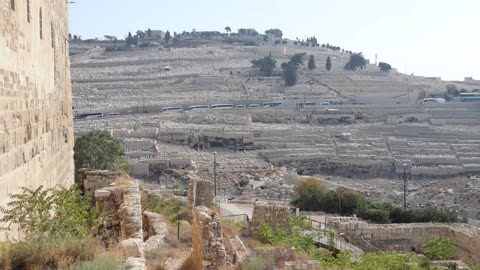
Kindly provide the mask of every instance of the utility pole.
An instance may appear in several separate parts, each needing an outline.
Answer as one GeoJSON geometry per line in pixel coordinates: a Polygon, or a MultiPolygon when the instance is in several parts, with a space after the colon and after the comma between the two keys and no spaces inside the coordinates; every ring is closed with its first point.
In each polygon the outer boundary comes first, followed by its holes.
{"type": "Polygon", "coordinates": [[[403,165],[403,174],[401,177],[403,180],[403,187],[404,191],[403,198],[403,207],[405,211],[407,208],[407,203],[406,199],[407,193],[407,180],[410,180],[411,178],[410,174],[407,175],[407,170],[406,170],[408,165],[409,164],[405,163],[403,165]]]}
{"type": "Polygon", "coordinates": [[[216,199],[217,193],[217,165],[218,165],[216,161],[216,156],[217,152],[214,152],[214,195],[216,199]]]}

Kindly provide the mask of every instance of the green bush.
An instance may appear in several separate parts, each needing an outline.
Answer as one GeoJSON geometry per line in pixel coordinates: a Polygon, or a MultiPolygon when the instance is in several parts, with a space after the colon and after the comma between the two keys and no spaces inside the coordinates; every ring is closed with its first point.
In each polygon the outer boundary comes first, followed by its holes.
{"type": "Polygon", "coordinates": [[[21,188],[22,193],[18,194],[12,194],[9,196],[11,201],[7,203],[6,207],[0,207],[1,212],[5,215],[0,220],[9,224],[17,224],[26,235],[39,235],[69,237],[86,237],[93,226],[100,224],[100,222],[97,218],[97,213],[96,209],[92,207],[92,203],[82,196],[80,191],[75,185],[69,189],[59,186],[53,188],[45,189],[41,186],[35,190],[24,187],[21,188]]]}
{"type": "Polygon", "coordinates": [[[386,252],[382,252],[378,253],[367,253],[363,255],[361,260],[358,264],[354,269],[361,270],[383,269],[387,270],[407,270],[405,269],[413,270],[417,270],[426,269],[421,266],[421,262],[415,253],[402,254],[398,254],[386,252]]]}
{"type": "Polygon", "coordinates": [[[427,258],[435,260],[451,260],[453,257],[453,252],[455,248],[455,245],[453,240],[449,238],[431,238],[433,239],[428,239],[424,247],[425,252],[427,256],[427,258]]]}
{"type": "Polygon", "coordinates": [[[142,192],[142,201],[143,211],[148,211],[156,213],[161,214],[167,217],[169,222],[173,224],[178,220],[184,219],[188,214],[188,210],[185,204],[177,200],[169,198],[165,198],[160,196],[149,197],[146,193],[142,192]]]}
{"type": "Polygon", "coordinates": [[[372,221],[372,222],[382,224],[389,223],[390,219],[389,218],[389,212],[385,210],[380,209],[366,208],[361,208],[356,211],[357,216],[364,219],[372,221]]]}

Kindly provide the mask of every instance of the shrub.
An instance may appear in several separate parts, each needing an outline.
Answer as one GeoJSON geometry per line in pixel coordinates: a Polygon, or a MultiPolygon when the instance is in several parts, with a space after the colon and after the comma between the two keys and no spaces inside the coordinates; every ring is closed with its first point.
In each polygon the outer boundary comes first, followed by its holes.
{"type": "Polygon", "coordinates": [[[100,224],[100,222],[97,218],[97,213],[96,209],[92,208],[92,203],[82,196],[80,190],[75,186],[69,189],[59,186],[54,188],[46,189],[42,186],[34,190],[24,187],[21,188],[22,194],[14,194],[9,196],[11,200],[7,205],[6,208],[0,207],[0,209],[4,216],[0,221],[18,225],[27,234],[52,236],[75,237],[86,237],[93,226],[100,224]]]}
{"type": "Polygon", "coordinates": [[[385,210],[379,209],[378,209],[361,208],[357,210],[356,214],[361,218],[372,221],[372,222],[382,224],[389,223],[389,212],[385,210]]]}
{"type": "Polygon", "coordinates": [[[427,258],[435,260],[449,260],[453,258],[453,252],[455,247],[454,242],[452,239],[448,238],[431,238],[433,239],[428,239],[424,247],[425,252],[427,256],[427,258]]]}
{"type": "Polygon", "coordinates": [[[149,197],[146,193],[142,193],[142,202],[143,210],[152,212],[164,215],[168,218],[168,221],[172,224],[179,220],[185,219],[188,215],[188,211],[186,205],[180,201],[171,198],[167,198],[159,196],[155,196],[149,197]]]}
{"type": "Polygon", "coordinates": [[[368,253],[363,255],[361,260],[355,269],[362,270],[382,269],[395,270],[403,270],[407,269],[412,270],[419,270],[423,269],[420,264],[421,263],[416,254],[412,253],[404,254],[398,254],[386,252],[381,252],[377,253],[368,253]]]}
{"type": "Polygon", "coordinates": [[[251,256],[242,261],[241,264],[241,268],[247,270],[267,270],[269,265],[268,261],[265,258],[257,256],[251,256]]]}
{"type": "Polygon", "coordinates": [[[314,187],[310,186],[305,186],[296,191],[292,201],[292,204],[301,209],[307,211],[317,211],[321,208],[322,204],[322,192],[314,187]]]}

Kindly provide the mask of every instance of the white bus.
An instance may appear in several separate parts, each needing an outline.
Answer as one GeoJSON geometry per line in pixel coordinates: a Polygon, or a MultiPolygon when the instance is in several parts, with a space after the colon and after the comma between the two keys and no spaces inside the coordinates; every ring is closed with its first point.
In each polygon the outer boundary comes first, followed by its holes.
{"type": "Polygon", "coordinates": [[[232,109],[234,108],[233,104],[214,104],[210,106],[210,109],[216,110],[223,109],[232,109]]]}
{"type": "Polygon", "coordinates": [[[163,109],[162,107],[162,112],[181,112],[183,110],[182,107],[164,107],[163,109]]]}
{"type": "Polygon", "coordinates": [[[209,105],[193,105],[188,108],[188,111],[203,111],[208,110],[210,109],[209,105]]]}
{"type": "Polygon", "coordinates": [[[278,107],[283,105],[283,103],[281,102],[265,102],[264,104],[263,102],[263,107],[278,107]]]}
{"type": "Polygon", "coordinates": [[[444,103],[447,101],[443,98],[424,98],[423,101],[423,103],[444,103]]]}

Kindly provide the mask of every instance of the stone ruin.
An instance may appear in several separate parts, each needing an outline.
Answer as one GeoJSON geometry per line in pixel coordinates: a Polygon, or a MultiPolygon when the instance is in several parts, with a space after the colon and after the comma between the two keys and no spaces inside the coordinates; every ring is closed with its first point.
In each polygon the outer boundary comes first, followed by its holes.
{"type": "Polygon", "coordinates": [[[189,208],[193,211],[195,207],[200,206],[204,206],[210,209],[214,207],[214,183],[210,181],[206,180],[202,180],[192,177],[190,180],[188,190],[188,204],[189,208]]]}
{"type": "Polygon", "coordinates": [[[142,213],[141,196],[140,189],[137,181],[122,173],[103,171],[81,171],[79,180],[84,182],[86,195],[94,197],[100,212],[104,217],[103,223],[94,233],[95,237],[100,240],[107,247],[112,247],[119,243],[123,250],[127,258],[125,264],[130,266],[134,270],[146,270],[146,264],[145,258],[147,253],[156,248],[162,244],[167,233],[167,227],[165,223],[161,221],[161,216],[155,213],[147,212],[142,213]]]}
{"type": "Polygon", "coordinates": [[[201,206],[194,209],[193,218],[192,247],[192,258],[195,265],[202,265],[202,269],[207,270],[219,269],[226,265],[226,256],[227,256],[224,244],[223,233],[219,215],[205,206],[201,206]]]}
{"type": "Polygon", "coordinates": [[[345,237],[365,251],[374,252],[382,250],[389,251],[414,252],[422,252],[425,242],[431,238],[446,237],[455,241],[455,248],[454,253],[455,257],[467,263],[480,264],[480,258],[477,253],[480,249],[480,228],[460,223],[447,224],[423,223],[401,224],[368,224],[362,221],[340,221],[335,223],[340,232],[345,234],[345,237]]]}
{"type": "Polygon", "coordinates": [[[265,224],[270,226],[270,228],[278,230],[279,229],[289,231],[291,230],[290,219],[291,221],[291,214],[288,206],[275,205],[262,202],[256,202],[254,208],[252,218],[250,225],[250,232],[253,237],[259,237],[261,230],[261,225],[265,224]]]}

